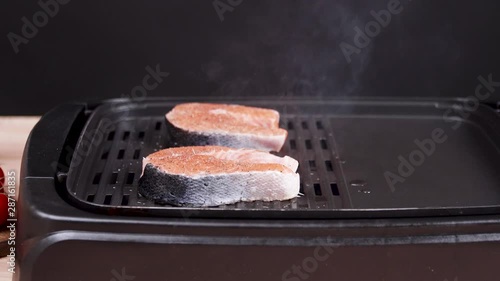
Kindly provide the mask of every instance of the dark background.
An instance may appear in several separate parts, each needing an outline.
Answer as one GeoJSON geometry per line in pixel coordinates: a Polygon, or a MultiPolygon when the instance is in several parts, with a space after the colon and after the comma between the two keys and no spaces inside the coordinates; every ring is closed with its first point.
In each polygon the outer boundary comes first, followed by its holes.
{"type": "Polygon", "coordinates": [[[369,11],[386,9],[389,0],[273,1],[245,0],[232,11],[224,13],[224,21],[220,20],[211,0],[203,1],[93,1],[71,0],[68,4],[60,5],[58,13],[27,43],[19,45],[19,53],[15,54],[7,36],[10,31],[21,35],[22,17],[26,16],[32,23],[33,14],[41,9],[37,1],[3,0],[1,4],[0,75],[1,114],[41,114],[60,103],[79,100],[83,101],[132,95],[130,90],[141,84],[146,72],[145,67],[160,65],[160,69],[171,74],[155,89],[148,92],[147,96],[173,96],[218,95],[232,97],[241,95],[308,96],[312,98],[368,96],[435,96],[448,97],[473,95],[478,75],[493,74],[494,80],[500,80],[500,18],[497,0],[457,1],[401,0],[403,9],[361,53],[352,56],[353,62],[348,64],[338,45],[343,41],[352,44],[356,26],[362,28],[373,18],[369,11]]]}

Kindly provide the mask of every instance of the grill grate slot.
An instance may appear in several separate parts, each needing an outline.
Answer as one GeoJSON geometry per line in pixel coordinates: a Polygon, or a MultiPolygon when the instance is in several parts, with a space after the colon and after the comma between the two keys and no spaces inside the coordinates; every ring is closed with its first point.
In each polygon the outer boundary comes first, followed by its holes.
{"type": "Polygon", "coordinates": [[[140,155],[140,149],[136,149],[134,152],[133,159],[139,159],[140,155]]]}
{"type": "Polygon", "coordinates": [[[314,192],[316,196],[320,196],[322,195],[321,186],[320,184],[316,183],[312,186],[314,187],[314,192]]]}
{"type": "Polygon", "coordinates": [[[138,140],[143,140],[145,135],[145,132],[139,132],[138,136],[138,140]]]}
{"type": "Polygon", "coordinates": [[[325,162],[326,170],[329,172],[333,171],[333,166],[331,161],[330,160],[326,160],[325,162]]]}
{"type": "Polygon", "coordinates": [[[321,147],[322,149],[327,150],[328,148],[327,141],[325,139],[321,139],[320,141],[321,147]]]}
{"type": "Polygon", "coordinates": [[[126,184],[130,185],[131,184],[133,183],[134,178],[135,174],[134,173],[130,173],[130,171],[127,176],[126,184]]]}
{"type": "Polygon", "coordinates": [[[123,149],[119,150],[117,157],[117,159],[123,159],[125,152],[125,151],[126,150],[123,149]]]}
{"type": "Polygon", "coordinates": [[[314,160],[309,160],[309,167],[310,171],[316,171],[316,164],[314,160]]]}
{"type": "Polygon", "coordinates": [[[96,173],[93,180],[92,184],[96,185],[99,184],[102,176],[102,173],[96,173]]]}
{"type": "Polygon", "coordinates": [[[124,195],[122,198],[121,205],[123,206],[127,206],[129,203],[129,197],[131,196],[127,195],[124,195]]]}
{"type": "MultiPolygon", "coordinates": [[[[107,145],[90,152],[88,158],[96,160],[83,162],[92,177],[92,185],[87,186],[77,182],[77,188],[85,188],[77,193],[84,197],[79,199],[99,205],[128,208],[132,207],[149,208],[158,206],[142,198],[137,192],[138,181],[142,171],[142,164],[141,157],[168,146],[168,136],[163,118],[142,118],[122,120],[114,126],[112,131],[105,132],[107,136],[107,145]],[[97,153],[97,159],[92,155],[97,153]]],[[[296,117],[288,117],[284,115],[281,122],[288,128],[288,139],[279,155],[289,155],[299,161],[299,173],[301,177],[300,188],[300,196],[289,201],[259,202],[241,202],[233,205],[221,206],[213,209],[296,209],[326,209],[339,208],[344,205],[333,167],[336,163],[332,149],[328,128],[328,119],[300,119],[296,117]]]]}
{"type": "Polygon", "coordinates": [[[101,157],[101,159],[107,159],[109,154],[109,151],[107,151],[103,153],[101,157]]]}
{"type": "Polygon", "coordinates": [[[124,132],[122,139],[123,140],[125,141],[129,139],[130,135],[130,132],[126,131],[127,132],[124,132]]]}
{"type": "Polygon", "coordinates": [[[110,182],[108,183],[112,184],[116,184],[117,182],[118,174],[117,172],[113,172],[111,175],[110,182]]]}
{"type": "Polygon", "coordinates": [[[311,140],[306,140],[305,143],[306,149],[311,150],[312,148],[312,144],[311,140]]]}
{"type": "Polygon", "coordinates": [[[332,193],[334,196],[338,196],[340,195],[338,187],[339,186],[335,183],[331,183],[330,186],[332,193]]]}
{"type": "Polygon", "coordinates": [[[111,205],[110,204],[112,200],[112,195],[108,194],[107,196],[106,194],[103,204],[107,205],[111,205]]]}

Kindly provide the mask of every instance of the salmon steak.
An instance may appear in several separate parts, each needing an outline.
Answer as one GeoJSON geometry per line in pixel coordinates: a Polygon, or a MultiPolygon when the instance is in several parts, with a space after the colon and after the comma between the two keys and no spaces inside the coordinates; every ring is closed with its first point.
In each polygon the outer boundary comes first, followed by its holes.
{"type": "Polygon", "coordinates": [[[168,148],[151,154],[143,159],[143,174],[139,181],[139,194],[159,204],[167,204],[177,206],[208,207],[234,203],[238,202],[286,200],[296,197],[299,192],[299,174],[297,173],[298,161],[288,156],[280,157],[266,152],[250,149],[236,149],[218,146],[192,146],[184,147],[168,148]]]}
{"type": "Polygon", "coordinates": [[[287,137],[287,131],[278,127],[280,115],[277,111],[269,109],[237,105],[202,103],[184,103],[176,106],[166,114],[167,125],[174,146],[182,146],[215,145],[236,148],[251,148],[266,151],[279,151],[282,147],[287,137]]]}

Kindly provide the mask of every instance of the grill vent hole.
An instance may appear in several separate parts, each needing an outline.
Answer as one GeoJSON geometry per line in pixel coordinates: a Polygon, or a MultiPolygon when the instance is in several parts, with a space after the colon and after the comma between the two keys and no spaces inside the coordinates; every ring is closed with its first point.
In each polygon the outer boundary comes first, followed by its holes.
{"type": "Polygon", "coordinates": [[[99,184],[101,179],[102,173],[96,173],[95,175],[92,183],[95,185],[99,184]]]}
{"type": "Polygon", "coordinates": [[[133,173],[128,173],[126,184],[132,184],[134,179],[135,174],[133,173]]]}
{"type": "Polygon", "coordinates": [[[299,192],[303,194],[304,194],[304,188],[303,183],[300,183],[300,185],[299,192]]]}
{"type": "Polygon", "coordinates": [[[87,196],[87,201],[89,202],[93,202],[95,198],[95,195],[93,194],[91,194],[87,196]]]}
{"type": "Polygon", "coordinates": [[[311,171],[316,171],[316,164],[314,160],[309,160],[309,166],[311,171]]]}
{"type": "Polygon", "coordinates": [[[323,126],[321,121],[317,121],[316,124],[317,129],[319,130],[323,130],[323,126]]]}
{"type": "Polygon", "coordinates": [[[116,184],[117,183],[118,173],[114,172],[111,174],[110,182],[108,183],[112,184],[116,184]]]}
{"type": "Polygon", "coordinates": [[[161,122],[157,122],[155,126],[155,130],[160,130],[161,128],[161,124],[162,126],[161,122]]]}
{"type": "Polygon", "coordinates": [[[338,196],[340,195],[337,183],[331,183],[330,186],[332,193],[334,196],[338,196]]]}
{"type": "Polygon", "coordinates": [[[288,122],[288,126],[287,126],[289,130],[294,130],[294,126],[292,122],[288,122]]]}
{"type": "Polygon", "coordinates": [[[327,149],[328,149],[327,141],[325,139],[321,139],[320,142],[322,149],[326,150],[327,149]]]}
{"type": "Polygon", "coordinates": [[[121,149],[118,154],[117,159],[123,159],[125,152],[125,150],[121,149]]]}
{"type": "Polygon", "coordinates": [[[109,194],[105,196],[104,204],[106,205],[110,205],[112,197],[112,195],[109,195],[109,194]]]}
{"type": "Polygon", "coordinates": [[[316,196],[320,196],[322,195],[321,188],[320,184],[318,183],[316,183],[312,186],[314,187],[314,191],[316,196]]]}
{"type": "Polygon", "coordinates": [[[145,132],[139,132],[138,137],[139,140],[143,140],[145,135],[145,132]]]}
{"type": "Polygon", "coordinates": [[[129,195],[123,195],[121,205],[123,206],[127,206],[129,203],[129,195]]]}
{"type": "Polygon", "coordinates": [[[301,124],[303,129],[307,130],[308,129],[308,125],[307,122],[303,121],[301,124]]]}
{"type": "Polygon", "coordinates": [[[134,151],[133,159],[139,159],[140,155],[140,149],[138,149],[134,151]]]}
{"type": "Polygon", "coordinates": [[[290,148],[293,150],[297,149],[296,148],[296,144],[295,140],[290,140],[290,148]]]}
{"type": "Polygon", "coordinates": [[[332,162],[330,160],[326,160],[328,161],[325,161],[325,163],[327,171],[332,172],[330,171],[334,171],[333,170],[332,162]]]}
{"type": "Polygon", "coordinates": [[[125,141],[129,139],[130,133],[131,132],[127,131],[125,132],[124,133],[122,139],[125,141]]]}
{"type": "Polygon", "coordinates": [[[312,149],[312,145],[311,140],[307,140],[305,141],[306,149],[308,149],[308,150],[312,149]]]}
{"type": "Polygon", "coordinates": [[[112,132],[110,132],[107,139],[109,140],[107,141],[112,141],[114,139],[115,133],[113,130],[112,132]]]}
{"type": "Polygon", "coordinates": [[[109,154],[109,151],[107,151],[103,153],[101,157],[101,159],[107,159],[109,154]]]}

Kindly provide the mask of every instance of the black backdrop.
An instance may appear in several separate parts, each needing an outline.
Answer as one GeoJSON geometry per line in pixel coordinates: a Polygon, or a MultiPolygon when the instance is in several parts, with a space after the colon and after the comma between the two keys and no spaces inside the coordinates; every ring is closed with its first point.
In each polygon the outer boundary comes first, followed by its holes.
{"type": "Polygon", "coordinates": [[[390,23],[348,62],[339,47],[341,41],[352,45],[356,27],[364,28],[374,17],[370,12],[385,9],[391,0],[333,0],[303,1],[219,0],[217,6],[230,5],[230,10],[219,16],[212,0],[200,1],[120,1],[114,0],[92,1],[72,0],[65,4],[59,4],[59,8],[26,44],[21,43],[17,55],[9,39],[13,34],[22,35],[23,16],[33,23],[33,15],[42,9],[38,1],[2,0],[1,5],[0,74],[1,114],[41,114],[61,102],[130,96],[147,74],[146,66],[157,67],[170,74],[154,89],[147,92],[147,96],[221,95],[229,98],[241,95],[270,95],[275,97],[301,95],[317,98],[332,96],[465,96],[473,94],[478,76],[491,74],[500,81],[500,18],[497,0],[457,1],[401,0],[402,12],[392,16],[390,23]]]}

